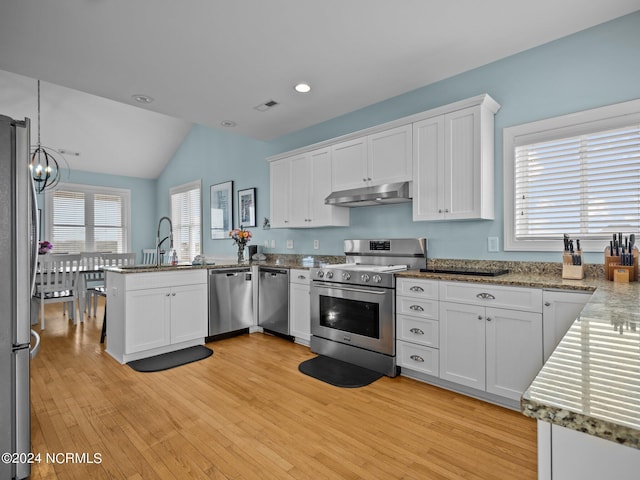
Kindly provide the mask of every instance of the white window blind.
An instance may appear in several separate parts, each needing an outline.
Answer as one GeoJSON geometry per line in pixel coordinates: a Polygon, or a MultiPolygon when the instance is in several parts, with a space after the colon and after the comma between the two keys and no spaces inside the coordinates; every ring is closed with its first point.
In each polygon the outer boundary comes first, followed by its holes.
{"type": "Polygon", "coordinates": [[[563,233],[580,239],[583,251],[602,252],[613,233],[640,234],[640,99],[628,101],[504,128],[503,134],[504,200],[504,251],[559,251],[564,247],[563,233]]]}
{"type": "Polygon", "coordinates": [[[195,256],[201,254],[201,186],[200,181],[196,181],[180,186],[172,188],[170,192],[171,196],[171,215],[173,228],[174,244],[178,256],[178,260],[182,262],[192,261],[195,256]]]}
{"type": "Polygon", "coordinates": [[[128,190],[67,184],[58,187],[55,191],[46,193],[45,200],[47,219],[47,238],[53,245],[53,252],[64,252],[77,253],[85,251],[105,251],[120,253],[129,251],[129,224],[130,194],[128,190]]]}
{"type": "Polygon", "coordinates": [[[585,239],[604,239],[616,232],[638,232],[640,228],[640,124],[626,127],[515,147],[515,239],[540,239],[561,237],[565,233],[585,239]]]}

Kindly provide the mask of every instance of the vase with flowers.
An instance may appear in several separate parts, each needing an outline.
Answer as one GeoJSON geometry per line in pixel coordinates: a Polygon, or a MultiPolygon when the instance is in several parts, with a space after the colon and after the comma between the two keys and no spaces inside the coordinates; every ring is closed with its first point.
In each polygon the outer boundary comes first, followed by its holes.
{"type": "Polygon", "coordinates": [[[49,242],[45,240],[46,241],[39,241],[38,244],[38,253],[42,255],[49,253],[49,252],[53,247],[53,245],[49,242]]]}
{"type": "Polygon", "coordinates": [[[244,250],[247,243],[251,240],[252,236],[251,232],[247,230],[241,225],[239,229],[238,228],[234,229],[229,232],[229,237],[231,237],[238,248],[238,263],[244,263],[245,260],[244,255],[244,250]]]}

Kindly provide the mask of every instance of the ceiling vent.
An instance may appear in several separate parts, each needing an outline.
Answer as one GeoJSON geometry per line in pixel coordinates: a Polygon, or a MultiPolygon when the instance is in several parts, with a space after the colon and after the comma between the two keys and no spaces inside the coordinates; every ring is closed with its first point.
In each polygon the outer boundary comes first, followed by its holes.
{"type": "Polygon", "coordinates": [[[266,111],[274,107],[279,104],[279,103],[273,100],[269,100],[267,101],[254,107],[254,109],[255,109],[262,112],[266,111]]]}

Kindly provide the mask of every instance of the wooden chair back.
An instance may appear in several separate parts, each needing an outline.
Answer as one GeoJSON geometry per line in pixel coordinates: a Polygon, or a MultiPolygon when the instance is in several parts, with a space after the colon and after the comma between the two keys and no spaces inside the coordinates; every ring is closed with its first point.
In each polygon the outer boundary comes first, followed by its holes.
{"type": "Polygon", "coordinates": [[[156,262],[156,250],[154,249],[142,249],[142,264],[145,265],[154,265],[156,262]]]}
{"type": "Polygon", "coordinates": [[[104,254],[103,257],[105,266],[110,266],[117,267],[135,265],[136,263],[136,255],[133,251],[129,253],[120,253],[104,254]]]}

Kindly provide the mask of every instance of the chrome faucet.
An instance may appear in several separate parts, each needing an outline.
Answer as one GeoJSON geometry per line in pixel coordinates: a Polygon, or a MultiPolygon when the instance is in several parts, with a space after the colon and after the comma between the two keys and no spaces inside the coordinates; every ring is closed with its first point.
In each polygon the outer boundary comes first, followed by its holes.
{"type": "Polygon", "coordinates": [[[160,218],[158,224],[156,240],[156,266],[160,267],[161,262],[160,257],[160,252],[161,252],[160,248],[162,244],[168,239],[170,240],[170,249],[173,250],[173,231],[171,219],[166,216],[160,218]],[[160,230],[161,224],[163,220],[167,220],[169,223],[170,232],[169,235],[160,240],[160,230]]]}

